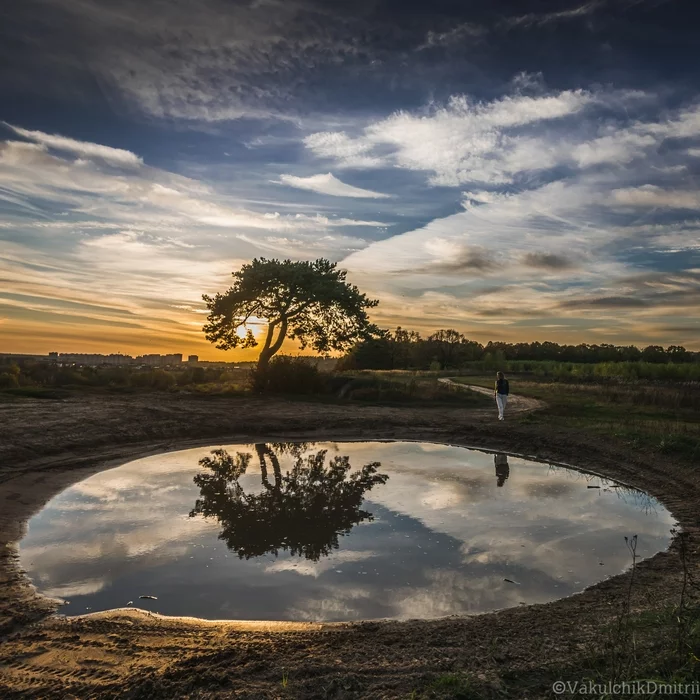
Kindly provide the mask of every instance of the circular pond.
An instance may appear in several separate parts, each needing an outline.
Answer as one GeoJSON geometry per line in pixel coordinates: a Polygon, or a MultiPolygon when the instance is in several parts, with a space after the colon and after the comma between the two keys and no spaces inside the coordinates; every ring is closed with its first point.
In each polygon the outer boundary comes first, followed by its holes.
{"type": "Polygon", "coordinates": [[[630,544],[636,534],[636,558],[646,558],[668,546],[674,521],[666,509],[652,497],[599,477],[510,456],[444,445],[412,442],[347,442],[343,443],[267,443],[191,449],[147,457],[95,475],[63,491],[32,519],[20,547],[20,562],[40,592],[67,602],[60,612],[72,615],[130,605],[169,615],[186,615],[212,619],[329,620],[430,618],[478,613],[565,597],[631,566],[630,544]]]}

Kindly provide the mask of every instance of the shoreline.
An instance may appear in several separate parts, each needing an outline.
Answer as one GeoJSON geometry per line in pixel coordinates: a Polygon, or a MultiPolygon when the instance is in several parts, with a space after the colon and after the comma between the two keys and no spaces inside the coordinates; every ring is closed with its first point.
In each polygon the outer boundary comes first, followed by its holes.
{"type": "MultiPolygon", "coordinates": [[[[135,397],[90,397],[61,402],[31,401],[0,405],[0,462],[0,545],[1,632],[2,644],[0,680],[19,693],[39,683],[44,697],[66,697],[67,684],[77,684],[85,694],[106,694],[125,682],[142,682],[141,674],[173,674],[188,658],[201,673],[211,669],[211,655],[233,653],[228,646],[264,643],[272,648],[275,668],[304,668],[310,653],[321,666],[329,644],[350,648],[368,693],[384,688],[382,698],[399,696],[428,668],[444,671],[444,645],[454,649],[446,668],[471,668],[477,661],[484,670],[503,669],[503,662],[486,659],[478,651],[504,635],[509,669],[534,668],[557,659],[570,665],[581,653],[581,645],[596,636],[629,586],[629,572],[613,576],[574,595],[544,604],[509,608],[479,615],[428,620],[315,623],[285,623],[174,618],[120,609],[67,618],[52,614],[57,606],[36,592],[19,568],[17,545],[29,517],[60,491],[94,473],[146,455],[222,442],[255,442],[264,437],[294,440],[408,440],[444,443],[486,451],[498,451],[584,471],[644,491],[663,503],[684,531],[698,532],[697,514],[700,510],[700,489],[690,469],[666,460],[628,453],[613,444],[591,444],[590,436],[569,431],[551,432],[515,420],[499,425],[490,410],[342,405],[241,398],[208,400],[143,394],[135,397]],[[407,681],[400,681],[387,665],[389,647],[394,664],[407,668],[407,681]],[[75,669],[62,680],[51,675],[66,659],[75,669]],[[396,641],[387,647],[384,640],[399,637],[404,653],[394,659],[396,641]],[[146,652],[116,638],[133,641],[149,638],[146,652]],[[105,667],[100,677],[85,671],[86,663],[105,667]],[[236,421],[237,430],[231,431],[231,413],[246,416],[236,421]],[[48,425],[49,430],[34,430],[34,425],[48,425]],[[185,644],[184,656],[174,652],[185,644]],[[208,637],[184,644],[194,636],[208,637]],[[26,659],[42,658],[35,665],[26,659]]],[[[678,592],[682,571],[675,536],[668,550],[636,564],[633,607],[644,610],[653,601],[671,601],[678,592]]],[[[260,685],[260,693],[272,692],[275,683],[252,664],[240,681],[260,685]]],[[[173,685],[164,684],[162,697],[172,697],[173,685]]],[[[337,676],[338,668],[329,668],[320,676],[337,676]]]]}

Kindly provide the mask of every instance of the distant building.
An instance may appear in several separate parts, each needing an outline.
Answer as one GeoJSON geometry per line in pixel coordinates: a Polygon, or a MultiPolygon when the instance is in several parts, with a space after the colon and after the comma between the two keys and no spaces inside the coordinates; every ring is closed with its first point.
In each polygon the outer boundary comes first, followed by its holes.
{"type": "Polygon", "coordinates": [[[112,354],[108,355],[87,353],[50,353],[49,358],[62,364],[70,364],[86,366],[100,366],[104,365],[117,366],[128,365],[132,363],[133,359],[131,356],[119,354],[112,354]]]}
{"type": "Polygon", "coordinates": [[[154,354],[148,354],[136,357],[136,363],[142,365],[154,367],[161,367],[171,365],[182,364],[182,353],[177,353],[166,355],[154,354]]]}
{"type": "Polygon", "coordinates": [[[196,363],[200,360],[199,359],[198,355],[189,355],[188,358],[188,363],[196,363]]]}

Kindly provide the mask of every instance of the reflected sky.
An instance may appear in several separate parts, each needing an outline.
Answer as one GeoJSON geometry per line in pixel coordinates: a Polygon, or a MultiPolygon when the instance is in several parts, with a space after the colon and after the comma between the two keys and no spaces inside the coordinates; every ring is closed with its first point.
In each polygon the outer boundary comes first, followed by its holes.
{"type": "MultiPolygon", "coordinates": [[[[629,567],[632,559],[623,538],[638,535],[637,555],[642,559],[668,547],[673,518],[655,499],[601,478],[512,457],[442,445],[409,442],[309,443],[297,449],[265,446],[279,460],[279,473],[257,459],[262,450],[253,445],[220,445],[151,456],[93,476],[67,489],[30,520],[26,537],[20,543],[20,562],[41,593],[69,601],[60,612],[71,615],[130,605],[170,615],[187,615],[215,619],[330,620],[434,618],[452,614],[471,614],[562,598],[629,567]],[[223,523],[218,510],[196,509],[204,496],[194,477],[211,471],[198,463],[217,447],[235,458],[238,453],[251,455],[243,471],[214,491],[225,499],[235,492],[251,500],[275,489],[275,478],[288,486],[279,506],[291,510],[287,477],[319,465],[316,455],[325,449],[325,464],[346,468],[348,483],[372,463],[384,479],[373,476],[363,486],[364,500],[343,511],[338,532],[327,547],[299,550],[298,528],[281,518],[279,527],[295,530],[295,554],[280,537],[266,553],[245,558],[253,549],[240,540],[251,530],[236,531],[236,521],[223,523]]],[[[338,505],[332,496],[316,496],[307,478],[301,498],[313,500],[326,529],[338,505]]],[[[317,541],[320,527],[310,533],[310,541],[317,541]]],[[[330,472],[319,471],[326,483],[330,472]]],[[[239,501],[235,518],[242,517],[239,501]]]]}

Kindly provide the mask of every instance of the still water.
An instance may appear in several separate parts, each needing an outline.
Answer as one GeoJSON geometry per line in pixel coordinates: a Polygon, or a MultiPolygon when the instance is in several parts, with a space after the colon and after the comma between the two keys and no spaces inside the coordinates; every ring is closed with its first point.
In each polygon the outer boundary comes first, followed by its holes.
{"type": "Polygon", "coordinates": [[[509,456],[444,445],[408,442],[345,442],[213,446],[150,456],[97,474],[63,491],[32,519],[20,547],[20,562],[40,592],[68,602],[59,612],[72,615],[130,605],[160,613],[218,619],[330,620],[432,618],[454,614],[471,614],[565,597],[631,566],[631,555],[624,538],[637,535],[637,557],[646,558],[668,546],[674,521],[662,505],[649,496],[598,477],[509,456]]]}

